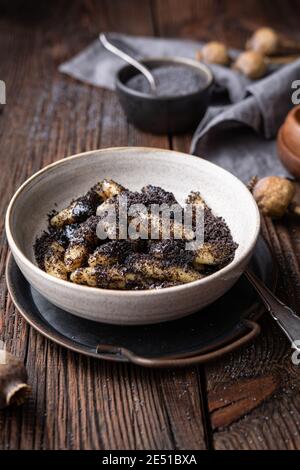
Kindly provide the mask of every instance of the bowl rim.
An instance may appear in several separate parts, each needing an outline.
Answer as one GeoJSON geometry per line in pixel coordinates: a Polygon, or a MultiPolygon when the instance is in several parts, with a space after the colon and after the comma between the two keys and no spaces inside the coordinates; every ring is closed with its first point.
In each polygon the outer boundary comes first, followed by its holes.
{"type": "Polygon", "coordinates": [[[295,115],[296,113],[297,115],[300,110],[300,104],[296,105],[295,105],[289,112],[286,117],[285,122],[286,123],[288,119],[290,123],[291,119],[294,123],[296,123],[297,128],[299,128],[300,126],[300,124],[298,120],[296,119],[295,115]]]}
{"type": "Polygon", "coordinates": [[[201,157],[172,150],[152,147],[108,147],[79,153],[64,158],[50,164],[35,173],[26,180],[22,184],[12,197],[7,208],[5,219],[5,229],[8,243],[13,255],[16,253],[26,267],[37,275],[42,276],[44,280],[55,284],[59,287],[65,287],[74,291],[94,293],[125,297],[129,296],[134,297],[160,295],[182,291],[190,287],[203,286],[211,282],[238,267],[253,249],[257,241],[260,230],[260,215],[259,210],[255,201],[248,189],[236,176],[219,166],[205,159],[201,159],[206,163],[228,174],[240,184],[241,189],[249,194],[249,203],[252,199],[253,208],[256,213],[256,224],[253,238],[249,246],[240,255],[238,259],[236,257],[227,265],[218,271],[208,276],[198,280],[187,283],[160,289],[130,290],[108,289],[93,287],[77,284],[54,277],[44,271],[31,261],[23,252],[14,240],[13,231],[11,227],[11,219],[14,206],[17,200],[31,182],[36,178],[54,168],[61,165],[68,164],[69,162],[88,155],[113,151],[148,152],[156,151],[180,154],[186,158],[197,160],[201,157]]]}
{"type": "Polygon", "coordinates": [[[177,56],[170,56],[168,57],[151,57],[143,58],[140,62],[145,64],[151,62],[165,63],[186,65],[186,66],[200,70],[205,74],[208,81],[204,87],[194,92],[181,95],[167,95],[157,96],[141,92],[127,86],[123,82],[120,78],[120,74],[127,69],[136,69],[132,65],[128,64],[121,67],[117,72],[115,81],[117,89],[120,89],[129,96],[132,96],[155,102],[162,101],[174,101],[189,98],[193,98],[201,93],[208,91],[214,82],[214,76],[210,68],[202,62],[199,62],[194,59],[177,56]]]}
{"type": "Polygon", "coordinates": [[[286,141],[284,137],[283,127],[281,127],[278,132],[277,141],[277,145],[279,152],[279,156],[284,166],[288,160],[289,164],[291,162],[295,164],[296,166],[300,166],[300,155],[296,154],[289,146],[286,141]],[[282,150],[283,151],[285,152],[285,156],[283,158],[282,154],[282,150]]]}

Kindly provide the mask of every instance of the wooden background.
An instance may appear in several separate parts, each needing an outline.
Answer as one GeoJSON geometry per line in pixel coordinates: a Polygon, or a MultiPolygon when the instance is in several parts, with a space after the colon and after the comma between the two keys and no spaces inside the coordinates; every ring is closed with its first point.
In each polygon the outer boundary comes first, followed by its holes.
{"type": "MultiPolygon", "coordinates": [[[[291,347],[267,315],[262,321],[263,333],[254,343],[212,364],[186,369],[157,371],[89,359],[56,346],[31,329],[16,311],[7,293],[4,275],[5,262],[8,251],[3,229],[5,209],[12,194],[27,177],[49,163],[71,154],[107,146],[136,145],[151,146],[189,151],[190,135],[179,137],[159,137],[141,133],[127,123],[114,93],[83,84],[58,73],[57,66],[88,45],[101,30],[148,35],[187,37],[224,40],[231,46],[242,47],[248,35],[256,26],[268,24],[300,40],[300,2],[275,0],[213,1],[209,0],[112,0],[52,1],[47,2],[0,0],[0,78],[7,83],[7,102],[0,117],[0,188],[1,232],[0,337],[12,352],[25,360],[32,389],[31,398],[23,407],[0,412],[0,449],[300,449],[299,424],[300,420],[299,369],[291,363],[291,347]]],[[[264,235],[271,240],[280,267],[281,279],[278,294],[300,312],[300,283],[299,278],[300,228],[298,219],[286,219],[275,224],[264,221],[264,235]]]]}

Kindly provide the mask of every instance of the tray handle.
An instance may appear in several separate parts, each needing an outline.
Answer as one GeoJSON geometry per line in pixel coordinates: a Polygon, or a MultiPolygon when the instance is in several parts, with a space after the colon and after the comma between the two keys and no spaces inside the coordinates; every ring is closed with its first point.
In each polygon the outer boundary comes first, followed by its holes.
{"type": "Polygon", "coordinates": [[[106,345],[97,345],[97,351],[100,355],[102,353],[111,354],[117,354],[124,357],[128,361],[137,365],[148,367],[155,367],[159,368],[168,367],[181,367],[204,363],[218,358],[225,354],[234,350],[254,339],[260,332],[261,328],[256,322],[249,320],[243,320],[242,322],[249,330],[246,334],[238,338],[232,342],[214,351],[202,354],[197,354],[197,353],[187,357],[168,357],[168,356],[157,358],[149,358],[140,356],[125,348],[106,345]]]}

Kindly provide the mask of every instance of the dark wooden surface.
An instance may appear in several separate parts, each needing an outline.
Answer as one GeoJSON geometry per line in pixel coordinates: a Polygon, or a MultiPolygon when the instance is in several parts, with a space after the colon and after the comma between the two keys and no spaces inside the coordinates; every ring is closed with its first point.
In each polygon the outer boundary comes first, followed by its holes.
{"type": "MultiPolygon", "coordinates": [[[[21,408],[0,411],[0,449],[300,449],[299,425],[300,421],[299,368],[292,366],[290,345],[267,316],[262,320],[263,332],[254,343],[212,364],[188,369],[157,371],[93,360],[67,351],[48,341],[31,329],[22,319],[12,304],[5,285],[4,268],[8,250],[3,229],[5,209],[12,194],[25,179],[44,165],[74,153],[108,146],[139,145],[189,150],[190,137],[157,137],[139,132],[127,123],[114,93],[88,86],[57,73],[58,64],[70,57],[92,41],[100,30],[115,30],[135,34],[223,39],[231,46],[241,47],[250,31],[259,25],[268,24],[299,39],[300,1],[263,0],[226,1],[194,0],[115,0],[55,1],[49,2],[1,0],[0,5],[0,78],[7,83],[7,103],[0,117],[0,185],[1,233],[0,336],[10,351],[23,358],[27,366],[32,393],[30,400],[21,408]]],[[[263,232],[272,244],[282,273],[278,294],[300,313],[300,222],[294,218],[275,223],[264,221],[263,232]]]]}

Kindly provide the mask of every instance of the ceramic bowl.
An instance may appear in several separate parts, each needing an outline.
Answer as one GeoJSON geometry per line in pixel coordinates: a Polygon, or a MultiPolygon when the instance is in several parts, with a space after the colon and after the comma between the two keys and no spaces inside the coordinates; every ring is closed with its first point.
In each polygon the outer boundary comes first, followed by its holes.
{"type": "Polygon", "coordinates": [[[117,75],[116,82],[116,90],[123,109],[129,121],[142,130],[148,132],[159,134],[180,134],[194,129],[202,119],[208,107],[213,80],[212,74],[209,68],[203,64],[192,59],[178,58],[165,58],[149,59],[141,61],[150,69],[164,65],[173,65],[178,64],[195,69],[204,78],[204,86],[196,92],[180,96],[155,96],[137,91],[126,86],[126,82],[133,76],[137,74],[137,70],[133,66],[127,65],[121,68],[117,75]]]}
{"type": "Polygon", "coordinates": [[[289,147],[285,140],[284,135],[283,128],[281,128],[278,133],[277,140],[277,149],[280,160],[288,171],[300,181],[300,154],[299,156],[293,153],[293,152],[289,147]]]}
{"type": "Polygon", "coordinates": [[[288,114],[282,127],[281,128],[282,137],[290,151],[300,159],[300,106],[295,106],[288,114]]]}
{"type": "Polygon", "coordinates": [[[253,197],[241,181],[223,169],[198,157],[186,155],[179,152],[149,148],[128,147],[97,150],[73,156],[50,165],[40,171],[27,180],[14,195],[9,205],[6,216],[6,234],[13,255],[24,276],[34,288],[55,305],[78,316],[101,322],[120,324],[141,324],[154,323],[176,319],[200,310],[217,299],[230,289],[243,272],[251,256],[258,236],[260,225],[259,213],[253,197]],[[47,227],[47,215],[54,207],[60,209],[66,206],[71,199],[85,193],[94,183],[103,178],[111,178],[133,190],[138,190],[146,184],[158,185],[174,193],[179,203],[183,203],[190,190],[199,190],[217,215],[224,217],[238,246],[234,260],[221,270],[203,279],[187,284],[158,290],[138,291],[121,291],[101,289],[77,285],[53,277],[38,268],[34,259],[33,246],[35,240],[47,227]]]}

